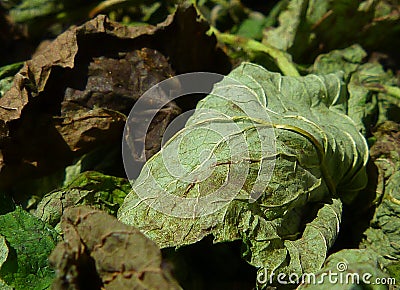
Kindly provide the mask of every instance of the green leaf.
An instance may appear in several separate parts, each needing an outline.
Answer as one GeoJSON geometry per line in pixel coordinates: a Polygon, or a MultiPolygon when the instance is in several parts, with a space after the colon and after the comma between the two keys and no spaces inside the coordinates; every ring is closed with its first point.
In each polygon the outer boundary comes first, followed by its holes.
{"type": "Polygon", "coordinates": [[[371,250],[349,249],[345,249],[331,255],[327,259],[323,268],[312,276],[306,277],[310,280],[305,280],[303,284],[298,287],[298,289],[335,289],[339,290],[346,289],[387,289],[389,283],[383,283],[379,286],[379,281],[388,281],[385,279],[389,278],[388,274],[384,272],[380,262],[380,256],[371,250]]]}
{"type": "Polygon", "coordinates": [[[400,131],[400,125],[393,122],[386,122],[379,126],[374,134],[377,140],[371,148],[371,156],[375,163],[379,172],[377,188],[376,209],[369,228],[364,233],[365,237],[361,243],[361,247],[371,249],[375,251],[392,262],[398,262],[400,258],[400,163],[400,145],[398,138],[400,131]]]}
{"type": "MultiPolygon", "coordinates": [[[[108,145],[98,146],[93,150],[76,159],[73,164],[56,171],[49,175],[38,178],[32,178],[21,180],[13,186],[11,191],[17,193],[19,203],[24,204],[24,208],[29,209],[36,208],[39,201],[50,192],[59,191],[65,188],[78,177],[78,175],[86,171],[98,171],[107,175],[109,174],[122,175],[122,166],[120,163],[120,148],[119,144],[106,144],[108,145]]],[[[11,203],[2,202],[1,205],[5,206],[11,203]]],[[[0,198],[4,198],[0,192],[0,198]]]]}
{"type": "Polygon", "coordinates": [[[103,211],[93,209],[89,207],[81,206],[67,209],[63,215],[62,226],[64,234],[64,241],[58,244],[49,258],[52,264],[57,270],[57,276],[52,285],[53,289],[155,289],[181,289],[177,282],[173,279],[168,270],[162,267],[161,252],[155,243],[143,235],[140,231],[133,227],[125,225],[103,211]]]}
{"type": "Polygon", "coordinates": [[[312,62],[317,55],[324,52],[358,43],[368,50],[385,52],[393,55],[397,55],[397,48],[400,43],[397,34],[400,27],[398,5],[385,0],[365,1],[339,0],[335,1],[325,0],[292,0],[279,16],[279,25],[265,30],[263,42],[290,53],[295,61],[306,63],[312,62]]]}
{"type": "Polygon", "coordinates": [[[9,251],[8,247],[7,246],[5,238],[2,236],[0,236],[0,269],[1,267],[7,259],[9,251]]]}
{"type": "Polygon", "coordinates": [[[341,50],[334,50],[326,54],[322,54],[317,57],[314,63],[312,72],[322,74],[334,73],[338,71],[343,71],[345,80],[348,80],[351,74],[359,68],[367,54],[360,45],[353,45],[349,47],[341,50]]]}
{"type": "Polygon", "coordinates": [[[318,56],[313,66],[313,72],[323,74],[343,71],[349,93],[348,110],[348,114],[356,124],[357,128],[365,135],[369,134],[369,130],[375,125],[389,119],[399,122],[400,89],[396,87],[397,81],[390,71],[385,71],[380,63],[376,61],[368,62],[363,61],[367,54],[359,45],[353,45],[349,47],[341,50],[335,50],[328,53],[318,56]]]}
{"type": "Polygon", "coordinates": [[[36,211],[34,212],[35,216],[52,225],[55,226],[59,223],[64,210],[70,206],[83,205],[89,205],[104,210],[112,215],[116,215],[118,209],[131,187],[129,182],[125,179],[102,174],[98,172],[93,172],[89,171],[80,174],[70,183],[62,189],[54,191],[45,196],[38,205],[36,211]]]}
{"type": "Polygon", "coordinates": [[[303,77],[283,77],[251,63],[243,63],[215,86],[211,94],[199,102],[195,112],[184,128],[173,137],[160,152],[148,160],[118,213],[119,219],[125,223],[135,225],[162,247],[180,246],[197,242],[206,236],[212,234],[215,242],[231,241],[241,239],[245,246],[244,256],[252,265],[276,270],[301,272],[320,269],[327,251],[337,236],[341,213],[341,202],[337,200],[338,196],[350,199],[365,186],[366,178],[364,166],[368,158],[368,150],[365,139],[357,130],[352,120],[346,114],[346,97],[340,78],[336,75],[310,75],[303,77]]]}
{"type": "Polygon", "coordinates": [[[266,23],[266,19],[262,14],[258,13],[253,13],[249,15],[249,18],[245,19],[239,26],[235,34],[245,37],[257,40],[261,40],[263,35],[262,32],[264,27],[266,23]]]}
{"type": "Polygon", "coordinates": [[[54,229],[35,217],[18,207],[14,211],[0,216],[0,234],[5,238],[7,250],[5,249],[4,242],[1,246],[2,250],[2,263],[0,271],[0,280],[2,280],[10,286],[16,289],[44,289],[49,287],[54,276],[54,272],[49,266],[47,257],[55,246],[58,236],[54,229]],[[7,256],[4,262],[5,255],[7,256]]]}
{"type": "Polygon", "coordinates": [[[390,276],[396,279],[396,281],[400,281],[400,262],[396,261],[398,262],[393,262],[387,265],[385,268],[388,272],[390,276]]]}
{"type": "Polygon", "coordinates": [[[63,9],[64,5],[60,1],[52,0],[29,0],[31,1],[24,0],[26,1],[21,1],[9,11],[11,18],[16,22],[26,22],[34,20],[35,18],[47,16],[59,12],[63,9]]]}
{"type": "Polygon", "coordinates": [[[0,67],[0,98],[11,88],[14,75],[15,75],[22,66],[24,64],[21,62],[17,63],[16,63],[0,67]]]}
{"type": "Polygon", "coordinates": [[[257,53],[264,54],[271,58],[272,62],[276,64],[276,65],[284,75],[291,76],[299,76],[299,73],[293,63],[290,55],[268,44],[264,44],[258,41],[252,39],[246,38],[236,35],[225,33],[221,33],[215,29],[211,28],[210,31],[216,35],[218,41],[237,48],[238,44],[242,50],[250,56],[257,53]]]}

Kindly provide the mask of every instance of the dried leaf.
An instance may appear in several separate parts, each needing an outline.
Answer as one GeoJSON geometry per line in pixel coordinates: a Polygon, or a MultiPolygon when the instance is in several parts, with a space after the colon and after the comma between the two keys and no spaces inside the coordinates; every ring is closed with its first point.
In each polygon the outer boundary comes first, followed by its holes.
{"type": "Polygon", "coordinates": [[[116,111],[100,108],[95,108],[90,110],[86,110],[82,109],[74,111],[68,111],[67,115],[60,118],[54,119],[54,125],[72,152],[85,152],[104,142],[111,142],[120,138],[122,132],[126,117],[122,114],[116,111]]]}
{"type": "MultiPolygon", "coordinates": [[[[53,42],[40,50],[29,60],[15,77],[12,86],[0,100],[0,141],[1,145],[0,172],[0,187],[10,186],[13,182],[27,176],[36,177],[48,174],[71,163],[74,158],[105,142],[116,144],[120,143],[125,118],[111,109],[126,114],[137,98],[154,84],[172,75],[171,65],[178,73],[199,70],[226,72],[230,66],[228,59],[221,50],[216,48],[216,38],[205,34],[209,28],[206,22],[197,20],[196,10],[192,7],[180,8],[179,10],[157,26],[141,26],[129,27],[110,21],[105,16],[100,16],[78,27],[73,27],[57,37],[53,42]],[[187,43],[191,43],[193,49],[187,50],[187,43]],[[107,87],[108,80],[113,80],[112,86],[107,87]],[[111,70],[112,76],[107,75],[111,70]]],[[[172,120],[179,112],[177,106],[171,103],[157,118],[165,118],[164,122],[154,123],[148,138],[148,156],[152,155],[159,149],[162,135],[168,122],[172,120]]]]}
{"type": "Polygon", "coordinates": [[[51,264],[57,269],[57,277],[53,283],[53,289],[81,289],[99,287],[107,289],[181,289],[167,271],[162,268],[162,261],[160,251],[156,244],[147,238],[138,230],[133,227],[122,224],[113,217],[102,211],[92,209],[88,207],[81,206],[67,209],[62,217],[62,226],[64,234],[64,241],[57,245],[50,257],[51,264]]]}

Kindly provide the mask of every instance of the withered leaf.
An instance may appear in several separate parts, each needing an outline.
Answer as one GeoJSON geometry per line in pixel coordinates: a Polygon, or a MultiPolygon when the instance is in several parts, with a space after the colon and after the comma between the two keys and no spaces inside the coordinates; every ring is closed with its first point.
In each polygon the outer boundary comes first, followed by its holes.
{"type": "MultiPolygon", "coordinates": [[[[199,70],[226,73],[230,67],[227,57],[216,45],[216,37],[205,35],[209,24],[198,20],[195,8],[193,6],[180,9],[157,26],[126,26],[111,21],[104,16],[99,16],[78,27],[72,27],[60,35],[51,43],[37,51],[33,56],[16,75],[12,86],[0,100],[0,187],[8,187],[17,180],[27,177],[43,176],[71,163],[73,159],[89,151],[95,146],[106,143],[120,145],[125,118],[120,113],[126,114],[137,98],[154,84],[173,75],[172,69],[179,73],[199,70]],[[108,89],[106,83],[110,80],[114,81],[108,89]],[[186,51],[177,50],[176,47],[182,47],[186,51]],[[187,49],[187,43],[191,43],[191,49],[187,49]],[[106,76],[110,71],[112,76],[106,76]]],[[[180,112],[173,103],[157,119],[166,119],[162,122],[154,123],[148,138],[148,156],[152,155],[160,149],[161,137],[166,125],[180,112]]]]}
{"type": "Polygon", "coordinates": [[[91,149],[89,148],[94,147],[102,142],[110,142],[110,140],[116,140],[120,137],[120,133],[123,129],[125,119],[124,115],[116,111],[100,108],[95,108],[91,110],[80,109],[75,111],[71,111],[64,117],[54,119],[54,125],[58,132],[62,135],[65,142],[69,147],[71,151],[77,151],[91,149]]]}
{"type": "Polygon", "coordinates": [[[107,213],[84,206],[67,209],[62,218],[62,226],[64,234],[64,241],[58,244],[50,256],[50,262],[57,270],[57,277],[53,283],[53,289],[87,289],[88,285],[92,289],[103,287],[107,289],[181,289],[178,284],[162,266],[162,260],[160,250],[154,242],[147,238],[136,228],[123,224],[107,213]]]}

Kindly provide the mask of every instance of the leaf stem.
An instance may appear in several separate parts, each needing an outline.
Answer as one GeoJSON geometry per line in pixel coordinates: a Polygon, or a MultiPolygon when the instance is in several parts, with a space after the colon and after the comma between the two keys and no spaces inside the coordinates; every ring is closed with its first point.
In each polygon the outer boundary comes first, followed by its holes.
{"type": "Polygon", "coordinates": [[[396,98],[396,99],[400,99],[400,88],[396,86],[392,86],[388,85],[379,84],[377,85],[367,85],[366,87],[370,90],[375,92],[379,92],[384,93],[396,98]]]}
{"type": "Polygon", "coordinates": [[[239,36],[226,33],[222,33],[218,31],[215,27],[210,27],[209,34],[214,33],[218,41],[229,45],[233,45],[237,46],[241,48],[247,53],[261,52],[266,54],[270,56],[274,61],[284,75],[289,76],[300,76],[300,75],[290,58],[290,56],[284,52],[272,46],[267,45],[255,40],[239,36]]]}

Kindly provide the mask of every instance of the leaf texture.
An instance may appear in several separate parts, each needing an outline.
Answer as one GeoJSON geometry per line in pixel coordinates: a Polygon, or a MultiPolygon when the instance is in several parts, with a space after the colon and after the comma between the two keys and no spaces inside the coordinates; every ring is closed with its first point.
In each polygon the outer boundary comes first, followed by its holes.
{"type": "Polygon", "coordinates": [[[299,272],[319,269],[323,262],[327,251],[337,236],[341,215],[341,202],[336,197],[355,194],[365,185],[366,179],[364,166],[368,157],[368,149],[365,140],[346,113],[346,99],[340,78],[336,75],[310,75],[303,77],[283,77],[279,74],[270,72],[255,64],[243,63],[215,86],[211,94],[199,103],[195,113],[188,121],[184,129],[179,132],[154,156],[147,162],[138,178],[133,185],[133,190],[126,198],[118,213],[119,219],[125,223],[134,225],[162,247],[180,246],[197,242],[209,234],[213,234],[216,242],[242,240],[245,246],[244,256],[253,265],[273,270],[284,269],[299,272]]]}
{"type": "Polygon", "coordinates": [[[57,276],[52,285],[53,289],[158,289],[182,289],[171,276],[167,269],[163,269],[160,250],[155,243],[144,236],[140,231],[133,227],[125,225],[103,211],[98,210],[85,206],[81,206],[67,209],[63,215],[62,224],[64,236],[64,241],[58,244],[49,258],[52,264],[57,270],[57,276]]]}

